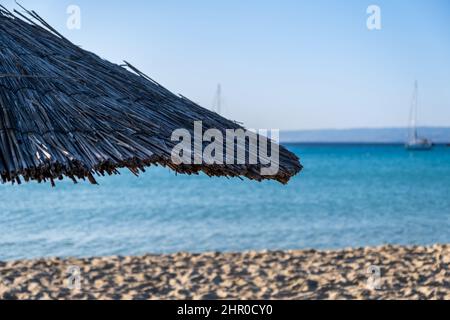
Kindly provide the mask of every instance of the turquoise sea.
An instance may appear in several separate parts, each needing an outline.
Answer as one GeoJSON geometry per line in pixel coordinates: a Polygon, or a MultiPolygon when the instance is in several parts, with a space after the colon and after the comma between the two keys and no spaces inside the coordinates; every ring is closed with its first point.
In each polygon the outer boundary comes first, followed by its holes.
{"type": "Polygon", "coordinates": [[[149,253],[262,250],[267,249],[296,249],[309,248],[326,249],[387,244],[419,244],[450,243],[450,148],[436,147],[432,152],[407,152],[402,146],[370,145],[290,145],[289,148],[300,156],[306,169],[287,186],[272,182],[260,183],[235,179],[181,176],[163,168],[152,168],[138,179],[126,171],[120,176],[99,179],[100,185],[95,186],[84,183],[76,185],[69,181],[59,182],[56,188],[34,183],[20,186],[0,185],[0,260],[57,256],[137,255],[149,253]]]}

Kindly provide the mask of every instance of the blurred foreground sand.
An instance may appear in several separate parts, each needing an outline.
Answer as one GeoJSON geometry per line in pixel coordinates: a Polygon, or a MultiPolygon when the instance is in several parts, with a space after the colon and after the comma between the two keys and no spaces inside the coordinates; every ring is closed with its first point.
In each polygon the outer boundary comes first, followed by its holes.
{"type": "Polygon", "coordinates": [[[450,245],[437,245],[430,247],[412,247],[390,246],[332,251],[295,251],[191,254],[181,253],[170,255],[149,255],[141,257],[116,257],[81,259],[48,259],[0,263],[0,298],[7,299],[450,299],[450,245]],[[78,267],[81,277],[76,277],[78,267]],[[71,275],[73,280],[69,286],[71,275]]]}

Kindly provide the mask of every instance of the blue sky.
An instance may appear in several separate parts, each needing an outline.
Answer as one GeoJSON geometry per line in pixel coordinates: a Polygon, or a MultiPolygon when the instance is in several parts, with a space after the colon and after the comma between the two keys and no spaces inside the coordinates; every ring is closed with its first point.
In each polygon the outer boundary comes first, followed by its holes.
{"type": "MultiPolygon", "coordinates": [[[[304,129],[405,126],[408,121],[409,106],[415,78],[420,82],[420,125],[450,126],[450,0],[394,0],[380,1],[348,0],[282,1],[228,0],[167,0],[163,1],[145,0],[116,1],[96,0],[21,0],[23,5],[38,12],[73,42],[114,62],[129,61],[171,90],[191,98],[206,107],[211,107],[217,83],[222,83],[224,99],[224,115],[251,128],[304,129]],[[370,31],[366,28],[367,7],[374,4],[381,8],[382,30],[370,31]],[[81,30],[69,30],[66,26],[67,16],[66,7],[73,3],[81,8],[81,30]]],[[[8,8],[17,8],[12,0],[0,0],[8,8]]]]}

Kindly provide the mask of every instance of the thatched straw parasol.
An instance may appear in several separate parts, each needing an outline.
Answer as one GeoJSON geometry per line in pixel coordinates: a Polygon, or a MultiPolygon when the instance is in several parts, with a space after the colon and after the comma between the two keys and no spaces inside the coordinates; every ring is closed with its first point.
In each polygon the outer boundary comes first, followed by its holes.
{"type": "Polygon", "coordinates": [[[171,159],[171,152],[176,143],[170,140],[174,130],[184,128],[192,132],[194,121],[202,121],[204,130],[215,128],[221,130],[242,128],[237,124],[205,109],[184,97],[175,95],[129,64],[121,66],[109,62],[71,43],[34,12],[24,9],[26,13],[12,12],[1,6],[0,12],[0,174],[2,182],[21,183],[21,177],[25,180],[50,181],[54,186],[54,181],[69,177],[75,182],[79,179],[86,179],[95,184],[94,175],[117,174],[119,168],[127,168],[137,174],[147,166],[158,165],[167,166],[179,173],[196,174],[202,171],[211,176],[245,177],[256,180],[271,179],[285,183],[302,169],[297,156],[280,147],[279,172],[272,176],[264,176],[259,172],[263,164],[175,164],[171,159]]]}

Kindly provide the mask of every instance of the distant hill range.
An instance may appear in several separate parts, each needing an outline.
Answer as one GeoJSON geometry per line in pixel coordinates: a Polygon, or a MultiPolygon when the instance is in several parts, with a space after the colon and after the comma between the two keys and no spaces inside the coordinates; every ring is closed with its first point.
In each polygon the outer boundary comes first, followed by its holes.
{"type": "MultiPolygon", "coordinates": [[[[378,128],[376,129],[355,129],[317,130],[295,131],[282,131],[280,134],[280,139],[282,143],[379,143],[402,144],[407,141],[408,129],[404,128],[378,128]]],[[[450,143],[450,127],[422,127],[418,129],[419,135],[430,139],[437,144],[446,144],[450,143]]]]}

